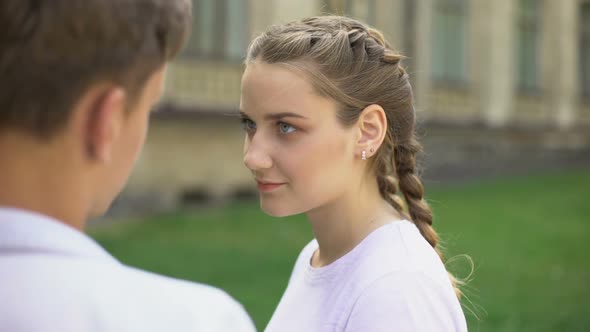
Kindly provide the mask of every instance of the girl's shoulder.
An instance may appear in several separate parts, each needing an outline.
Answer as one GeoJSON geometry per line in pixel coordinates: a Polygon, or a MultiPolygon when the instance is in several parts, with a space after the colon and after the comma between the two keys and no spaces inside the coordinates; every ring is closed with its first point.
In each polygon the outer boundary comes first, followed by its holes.
{"type": "Polygon", "coordinates": [[[466,331],[465,319],[459,302],[456,296],[448,274],[438,255],[430,245],[422,236],[416,226],[408,221],[390,223],[377,231],[370,240],[358,262],[357,268],[351,276],[350,284],[354,285],[350,293],[354,297],[349,324],[352,330],[378,320],[377,326],[385,327],[394,325],[400,326],[401,330],[424,331],[466,331]]]}
{"type": "Polygon", "coordinates": [[[416,274],[426,277],[439,284],[446,287],[449,281],[445,266],[436,252],[422,236],[417,228],[412,222],[404,220],[390,223],[378,229],[366,239],[362,252],[357,258],[356,271],[366,282],[370,283],[386,275],[407,275],[411,276],[416,274]]]}
{"type": "Polygon", "coordinates": [[[364,289],[354,301],[346,330],[355,331],[363,330],[363,327],[372,326],[372,331],[387,331],[392,326],[396,326],[399,330],[410,331],[467,331],[466,321],[460,304],[451,287],[444,287],[422,272],[404,271],[385,275],[374,281],[364,289]]]}

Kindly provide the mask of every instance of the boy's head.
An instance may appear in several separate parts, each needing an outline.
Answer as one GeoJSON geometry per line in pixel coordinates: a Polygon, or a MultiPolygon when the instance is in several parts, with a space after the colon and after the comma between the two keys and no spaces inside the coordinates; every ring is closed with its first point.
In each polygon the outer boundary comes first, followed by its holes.
{"type": "Polygon", "coordinates": [[[73,178],[87,186],[92,186],[92,193],[86,193],[89,216],[101,214],[120,190],[127,178],[145,138],[149,111],[161,96],[165,64],[180,50],[188,33],[192,13],[190,0],[1,0],[0,5],[0,141],[3,147],[15,147],[26,141],[21,147],[39,147],[31,149],[30,154],[49,155],[44,151],[53,151],[63,159],[58,169],[69,169],[73,178]]]}

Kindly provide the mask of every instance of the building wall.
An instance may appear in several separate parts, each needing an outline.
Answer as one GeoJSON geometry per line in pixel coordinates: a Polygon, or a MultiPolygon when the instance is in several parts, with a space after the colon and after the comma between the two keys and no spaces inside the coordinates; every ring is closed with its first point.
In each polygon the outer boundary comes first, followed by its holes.
{"type": "Polygon", "coordinates": [[[242,63],[237,63],[207,60],[205,61],[197,61],[185,58],[181,58],[170,65],[167,72],[164,102],[182,108],[191,109],[195,112],[199,112],[203,110],[216,110],[220,111],[230,109],[234,110],[239,107],[240,91],[240,83],[243,67],[242,63]]]}
{"type": "MultiPolygon", "coordinates": [[[[589,125],[584,114],[588,101],[580,98],[578,70],[578,9],[585,0],[565,0],[561,1],[537,0],[539,15],[537,58],[538,87],[533,91],[523,91],[516,85],[517,60],[519,0],[497,0],[493,1],[465,0],[464,47],[465,78],[460,82],[450,82],[433,79],[433,50],[436,9],[441,0],[365,0],[361,1],[339,0],[310,0],[290,1],[246,0],[249,5],[247,27],[252,38],[271,24],[282,23],[298,18],[325,13],[329,10],[362,18],[383,31],[393,46],[409,56],[408,64],[416,92],[418,108],[424,120],[464,123],[479,122],[495,127],[516,123],[567,128],[576,125],[589,125]],[[408,6],[413,6],[414,17],[407,18],[408,6]]],[[[235,108],[239,103],[239,85],[243,66],[240,60],[206,59],[183,57],[170,68],[166,100],[184,107],[192,107],[194,111],[235,108]]]]}
{"type": "Polygon", "coordinates": [[[124,194],[127,198],[140,197],[152,197],[156,200],[152,203],[167,206],[176,206],[184,194],[192,192],[202,192],[214,199],[231,195],[241,188],[253,186],[254,182],[250,173],[243,164],[243,151],[244,133],[237,115],[206,115],[195,116],[191,114],[165,114],[155,115],[151,122],[147,140],[124,194]]]}
{"type": "MultiPolygon", "coordinates": [[[[490,153],[522,157],[535,148],[587,149],[590,145],[590,99],[580,97],[578,33],[580,26],[578,9],[586,0],[538,0],[539,18],[537,58],[538,87],[532,90],[523,90],[516,84],[518,38],[516,21],[519,9],[519,0],[466,0],[465,35],[465,75],[461,82],[433,80],[433,21],[437,0],[367,0],[352,2],[348,0],[245,0],[249,5],[247,24],[248,35],[252,37],[264,30],[268,25],[332,11],[339,13],[350,10],[349,15],[362,17],[383,31],[393,46],[409,56],[407,64],[415,90],[417,109],[424,133],[432,170],[454,160],[459,165],[480,155],[489,157],[490,153]],[[450,155],[449,145],[455,147],[450,155]]],[[[236,117],[239,106],[241,74],[244,68],[240,58],[216,58],[185,55],[171,65],[168,72],[165,103],[171,111],[154,117],[145,148],[123,197],[149,197],[154,205],[176,206],[184,193],[207,192],[216,197],[226,196],[241,188],[253,188],[253,181],[242,163],[243,132],[236,117]]],[[[493,166],[487,158],[481,165],[493,166]]]]}
{"type": "Polygon", "coordinates": [[[578,118],[579,123],[585,127],[590,126],[590,100],[586,100],[581,106],[579,111],[578,118]]]}

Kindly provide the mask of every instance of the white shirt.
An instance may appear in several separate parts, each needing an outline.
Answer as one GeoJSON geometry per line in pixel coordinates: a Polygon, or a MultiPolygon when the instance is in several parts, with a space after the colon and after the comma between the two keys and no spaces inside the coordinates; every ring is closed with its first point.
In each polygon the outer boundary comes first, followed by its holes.
{"type": "Polygon", "coordinates": [[[209,286],[168,278],[122,265],[88,236],[60,222],[45,216],[17,209],[0,208],[0,331],[21,332],[43,332],[147,331],[255,331],[253,324],[241,305],[221,290],[209,286]]]}
{"type": "Polygon", "coordinates": [[[465,318],[444,266],[435,251],[422,236],[416,226],[408,221],[397,221],[382,226],[371,233],[349,253],[325,267],[315,268],[310,265],[311,258],[318,245],[315,239],[303,249],[296,263],[287,288],[266,329],[267,332],[313,331],[362,331],[366,332],[381,331],[467,331],[465,318]]]}

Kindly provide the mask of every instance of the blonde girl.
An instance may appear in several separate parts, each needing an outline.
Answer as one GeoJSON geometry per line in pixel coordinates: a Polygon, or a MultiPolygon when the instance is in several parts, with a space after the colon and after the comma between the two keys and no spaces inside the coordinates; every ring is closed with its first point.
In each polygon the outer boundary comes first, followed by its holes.
{"type": "Polygon", "coordinates": [[[416,170],[416,156],[422,149],[415,136],[415,111],[412,90],[408,75],[400,64],[402,56],[391,49],[381,33],[352,18],[329,16],[310,18],[270,28],[250,44],[242,84],[241,111],[245,132],[244,163],[251,171],[258,185],[262,211],[277,217],[306,213],[316,237],[300,252],[285,292],[265,331],[466,331],[466,324],[453,279],[447,272],[437,247],[438,237],[432,226],[432,213],[424,198],[424,189],[416,170]]]}

